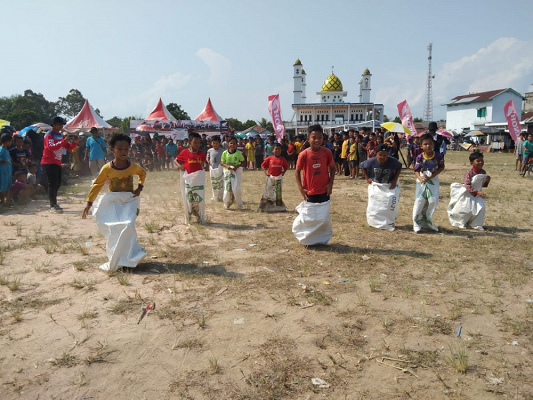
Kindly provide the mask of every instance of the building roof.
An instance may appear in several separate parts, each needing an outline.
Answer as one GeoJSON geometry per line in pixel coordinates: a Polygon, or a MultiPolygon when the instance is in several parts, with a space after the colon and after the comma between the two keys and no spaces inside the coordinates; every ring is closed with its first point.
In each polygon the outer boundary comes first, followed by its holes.
{"type": "Polygon", "coordinates": [[[498,95],[503,93],[507,91],[511,91],[523,99],[525,98],[522,95],[511,88],[506,88],[504,89],[493,90],[489,91],[476,93],[471,93],[454,97],[450,102],[443,104],[446,105],[450,105],[465,104],[477,102],[481,102],[488,101],[492,99],[498,95]]]}
{"type": "Polygon", "coordinates": [[[294,66],[298,65],[302,65],[302,64],[299,58],[295,61],[294,66]]]}
{"type": "Polygon", "coordinates": [[[343,90],[343,86],[340,80],[336,75],[332,73],[324,80],[322,87],[322,92],[342,92],[343,90]]]}
{"type": "Polygon", "coordinates": [[[268,135],[272,133],[268,130],[258,125],[256,125],[254,126],[249,128],[243,131],[242,133],[247,134],[253,132],[257,133],[258,134],[263,134],[263,133],[268,135]]]}
{"type": "Polygon", "coordinates": [[[368,68],[367,67],[363,73],[363,75],[371,75],[371,74],[368,68]]]}
{"type": "Polygon", "coordinates": [[[528,113],[523,113],[522,116],[522,121],[529,120],[533,118],[533,112],[526,112],[528,113]]]}

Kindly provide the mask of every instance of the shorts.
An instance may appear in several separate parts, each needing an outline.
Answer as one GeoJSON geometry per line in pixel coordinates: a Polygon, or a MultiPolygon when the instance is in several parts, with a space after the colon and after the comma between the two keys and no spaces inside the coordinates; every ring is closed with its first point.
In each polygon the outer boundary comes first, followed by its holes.
{"type": "Polygon", "coordinates": [[[325,193],[321,194],[309,195],[307,197],[307,201],[313,203],[322,203],[326,202],[330,200],[330,196],[325,193]]]}
{"type": "Polygon", "coordinates": [[[520,154],[518,151],[516,154],[516,160],[519,160],[521,163],[523,160],[523,154],[520,154]]]}
{"type": "Polygon", "coordinates": [[[340,155],[338,155],[334,157],[334,159],[335,163],[340,164],[342,163],[342,159],[341,159],[340,155]]]}
{"type": "Polygon", "coordinates": [[[349,166],[352,168],[354,168],[358,166],[359,164],[358,160],[353,160],[349,161],[349,166]]]}

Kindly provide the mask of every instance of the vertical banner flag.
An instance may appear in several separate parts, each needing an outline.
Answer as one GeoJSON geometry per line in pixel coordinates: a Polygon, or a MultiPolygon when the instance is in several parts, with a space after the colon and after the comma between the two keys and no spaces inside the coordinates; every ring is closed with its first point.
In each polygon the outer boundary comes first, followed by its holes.
{"type": "Polygon", "coordinates": [[[516,142],[518,137],[521,135],[522,129],[520,123],[514,104],[513,100],[509,100],[504,106],[504,113],[507,119],[508,125],[508,129],[512,139],[516,142]]]}
{"type": "Polygon", "coordinates": [[[416,136],[417,132],[413,122],[412,113],[411,115],[410,109],[406,100],[404,100],[397,105],[397,107],[402,124],[406,127],[411,131],[411,135],[407,135],[407,140],[412,135],[416,136]]]}
{"type": "Polygon", "coordinates": [[[269,104],[268,107],[269,112],[272,118],[272,122],[278,142],[281,143],[281,141],[285,135],[285,131],[281,115],[281,110],[280,105],[279,94],[275,95],[272,95],[268,97],[269,104]]]}

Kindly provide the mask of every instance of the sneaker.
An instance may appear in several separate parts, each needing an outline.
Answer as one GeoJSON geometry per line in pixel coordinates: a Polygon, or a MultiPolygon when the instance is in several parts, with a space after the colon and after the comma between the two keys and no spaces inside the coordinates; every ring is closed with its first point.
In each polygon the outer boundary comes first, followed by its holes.
{"type": "Polygon", "coordinates": [[[61,214],[63,213],[63,209],[60,206],[56,205],[50,208],[50,212],[53,213],[61,214]]]}

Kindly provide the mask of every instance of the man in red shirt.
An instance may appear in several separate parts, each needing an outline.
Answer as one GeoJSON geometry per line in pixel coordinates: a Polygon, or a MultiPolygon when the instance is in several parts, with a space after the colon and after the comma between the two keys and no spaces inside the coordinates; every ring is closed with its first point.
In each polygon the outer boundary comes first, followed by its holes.
{"type": "Polygon", "coordinates": [[[61,161],[62,156],[65,150],[71,151],[77,146],[78,138],[73,135],[66,136],[68,137],[63,139],[63,134],[60,132],[65,124],[64,118],[57,116],[52,120],[52,130],[46,133],[44,137],[44,148],[41,162],[42,170],[48,181],[48,191],[50,203],[50,212],[55,213],[62,213],[63,209],[57,204],[57,194],[60,187],[62,178],[61,161]]]}
{"type": "Polygon", "coordinates": [[[331,151],[329,149],[322,147],[323,139],[323,128],[319,125],[314,125],[309,128],[309,135],[308,140],[311,146],[303,151],[299,154],[296,166],[296,181],[299,189],[305,201],[316,203],[321,203],[326,202],[330,199],[335,175],[335,165],[331,151]],[[302,170],[303,172],[303,183],[302,180],[302,170]]]}

